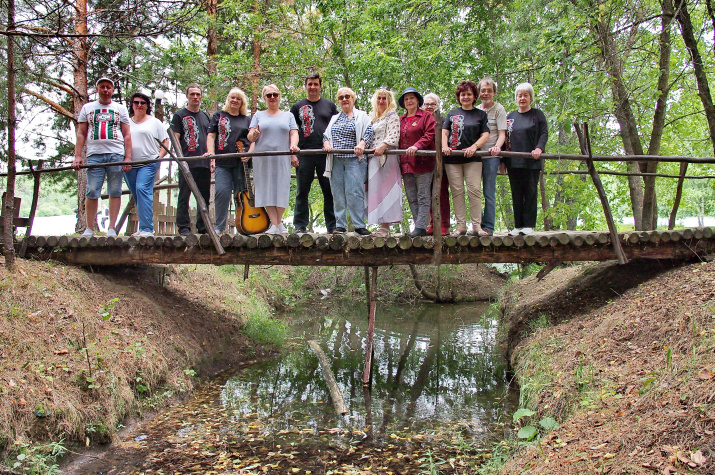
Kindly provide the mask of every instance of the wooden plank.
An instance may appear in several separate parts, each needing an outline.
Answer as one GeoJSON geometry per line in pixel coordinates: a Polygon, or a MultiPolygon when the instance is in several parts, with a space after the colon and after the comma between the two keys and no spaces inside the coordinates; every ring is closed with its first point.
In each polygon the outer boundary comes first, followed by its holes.
{"type": "Polygon", "coordinates": [[[368,298],[369,302],[368,329],[366,348],[365,367],[363,375],[363,387],[368,387],[371,379],[371,374],[372,358],[374,339],[374,327],[376,312],[376,307],[377,303],[376,294],[377,278],[378,268],[374,266],[372,268],[372,280],[369,289],[365,290],[369,292],[368,298]]]}

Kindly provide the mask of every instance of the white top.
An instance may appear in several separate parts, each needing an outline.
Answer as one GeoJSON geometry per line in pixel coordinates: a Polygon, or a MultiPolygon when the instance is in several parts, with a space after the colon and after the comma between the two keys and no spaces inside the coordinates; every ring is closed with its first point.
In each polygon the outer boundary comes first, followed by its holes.
{"type": "Polygon", "coordinates": [[[149,115],[147,119],[141,123],[136,123],[131,118],[129,123],[131,132],[132,144],[132,161],[138,161],[156,159],[159,157],[160,147],[156,139],[162,142],[168,138],[167,132],[164,127],[163,123],[155,117],[149,115]]]}
{"type": "Polygon", "coordinates": [[[88,122],[88,129],[86,145],[87,147],[87,155],[110,153],[116,153],[122,155],[125,153],[123,136],[121,130],[121,123],[127,124],[130,122],[128,112],[126,107],[113,101],[109,104],[102,104],[98,101],[94,101],[83,106],[80,112],[78,120],[79,123],[88,122]]]}

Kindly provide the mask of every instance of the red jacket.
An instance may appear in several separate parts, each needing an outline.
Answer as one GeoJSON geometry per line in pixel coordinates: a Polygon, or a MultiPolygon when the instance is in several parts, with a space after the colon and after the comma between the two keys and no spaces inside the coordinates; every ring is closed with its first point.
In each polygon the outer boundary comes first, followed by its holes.
{"type": "MultiPolygon", "coordinates": [[[[418,109],[415,115],[408,118],[406,114],[400,117],[400,134],[399,149],[406,149],[412,146],[416,146],[420,150],[434,150],[435,128],[435,121],[433,115],[425,111],[418,109]]],[[[435,157],[426,157],[401,155],[400,159],[401,173],[406,174],[411,173],[415,174],[420,173],[428,173],[434,171],[435,161],[435,157]]]]}

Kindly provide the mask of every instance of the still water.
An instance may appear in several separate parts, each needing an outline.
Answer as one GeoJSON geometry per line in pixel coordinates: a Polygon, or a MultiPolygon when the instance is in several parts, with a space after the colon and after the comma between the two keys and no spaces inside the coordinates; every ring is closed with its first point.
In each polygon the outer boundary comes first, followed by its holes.
{"type": "Polygon", "coordinates": [[[226,381],[220,397],[223,408],[237,420],[255,419],[260,430],[260,436],[275,443],[306,442],[306,435],[312,433],[324,442],[328,439],[332,443],[358,438],[379,442],[416,439],[437,442],[478,442],[492,435],[502,435],[497,428],[510,419],[518,401],[518,394],[509,387],[505,362],[495,345],[497,326],[496,316],[488,303],[457,305],[378,306],[374,338],[374,353],[371,391],[364,390],[362,382],[367,334],[367,311],[365,302],[341,302],[327,300],[324,304],[292,312],[281,317],[287,322],[290,336],[288,346],[279,358],[248,368],[226,381]],[[332,371],[350,412],[340,417],[334,408],[317,356],[307,344],[307,340],[316,340],[331,362],[332,371]]]}

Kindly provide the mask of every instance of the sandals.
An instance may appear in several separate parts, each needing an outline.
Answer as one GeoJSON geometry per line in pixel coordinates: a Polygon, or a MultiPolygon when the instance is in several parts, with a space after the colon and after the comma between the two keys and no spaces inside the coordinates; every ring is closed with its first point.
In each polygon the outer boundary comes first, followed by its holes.
{"type": "Polygon", "coordinates": [[[489,236],[489,232],[485,230],[480,227],[473,227],[472,235],[480,237],[489,236]]]}
{"type": "Polygon", "coordinates": [[[466,227],[459,227],[456,229],[451,234],[451,236],[454,237],[458,237],[464,235],[466,235],[467,231],[466,227]]]}
{"type": "Polygon", "coordinates": [[[377,237],[384,237],[382,238],[390,237],[390,232],[389,228],[386,228],[380,227],[373,235],[377,237]]]}

